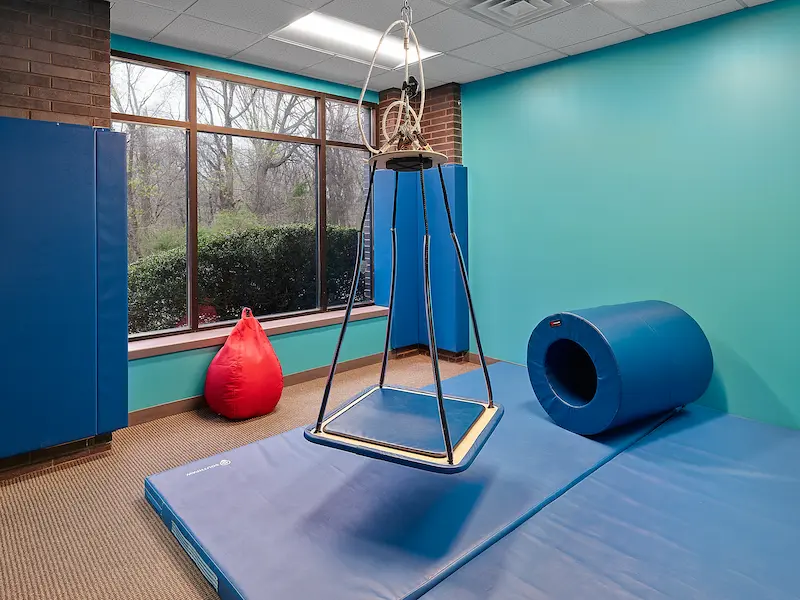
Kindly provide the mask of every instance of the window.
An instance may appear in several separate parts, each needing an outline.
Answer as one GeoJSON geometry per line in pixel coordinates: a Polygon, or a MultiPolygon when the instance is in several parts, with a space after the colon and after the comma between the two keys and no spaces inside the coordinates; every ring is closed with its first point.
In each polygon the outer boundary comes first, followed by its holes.
{"type": "Polygon", "coordinates": [[[317,307],[317,163],[315,146],[209,133],[198,133],[198,210],[200,225],[198,261],[198,287],[202,307],[211,319],[223,321],[237,319],[243,306],[250,306],[256,315],[265,316],[313,309],[317,307]]]}
{"type": "MultiPolygon", "coordinates": [[[[367,154],[357,126],[357,104],[318,93],[277,86],[224,74],[121,54],[111,59],[113,129],[127,133],[129,248],[129,331],[131,335],[156,335],[219,325],[236,320],[246,305],[260,318],[329,310],[347,301],[368,180],[367,154]]],[[[366,249],[357,302],[372,302],[371,209],[365,233],[366,249]]],[[[372,136],[373,107],[363,110],[364,129],[372,136]]]]}
{"type": "MultiPolygon", "coordinates": [[[[328,146],[326,151],[327,161],[327,233],[329,241],[326,263],[327,267],[328,293],[329,303],[335,307],[346,303],[352,281],[352,272],[355,260],[358,230],[363,213],[364,201],[369,181],[368,152],[356,149],[328,146]]],[[[371,274],[369,268],[363,268],[356,300],[362,302],[371,297],[371,274]]],[[[371,265],[371,244],[366,249],[364,265],[371,265]]],[[[371,232],[369,228],[365,232],[366,241],[371,241],[371,232]]],[[[370,214],[367,223],[371,222],[370,214]]]]}
{"type": "Polygon", "coordinates": [[[187,109],[187,79],[185,73],[151,67],[127,61],[111,60],[111,92],[112,112],[136,116],[185,121],[187,109]]]}
{"type": "MultiPolygon", "coordinates": [[[[332,141],[359,144],[363,143],[358,124],[358,108],[355,104],[326,100],[327,117],[326,122],[326,135],[328,140],[332,141]]],[[[364,108],[362,112],[362,125],[368,138],[371,138],[372,125],[371,120],[371,110],[364,108]]]]}
{"type": "Polygon", "coordinates": [[[235,83],[217,79],[198,78],[197,90],[198,94],[198,123],[209,125],[263,132],[269,132],[304,137],[314,137],[317,129],[316,102],[314,98],[285,93],[263,88],[235,83]]]}
{"type": "Polygon", "coordinates": [[[114,122],[113,130],[127,133],[128,211],[129,313],[129,332],[155,331],[184,328],[188,325],[188,288],[186,255],[188,198],[187,193],[187,135],[186,130],[135,123],[114,122]]]}

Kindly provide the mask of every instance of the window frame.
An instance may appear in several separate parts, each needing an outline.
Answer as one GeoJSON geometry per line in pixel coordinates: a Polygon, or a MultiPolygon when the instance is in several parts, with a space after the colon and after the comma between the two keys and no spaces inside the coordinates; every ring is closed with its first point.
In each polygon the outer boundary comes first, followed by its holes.
{"type": "MultiPolygon", "coordinates": [[[[225,321],[201,326],[199,322],[198,281],[198,230],[199,226],[198,201],[198,133],[209,133],[259,138],[272,141],[296,143],[315,146],[317,154],[317,234],[316,257],[318,307],[313,309],[257,317],[260,322],[338,311],[343,310],[341,306],[329,307],[327,288],[327,146],[369,151],[363,144],[327,140],[326,104],[328,100],[357,105],[357,101],[346,97],[204,68],[120,51],[112,51],[110,58],[185,73],[187,83],[187,121],[181,121],[111,112],[111,121],[181,128],[188,133],[187,150],[187,272],[188,327],[161,331],[129,334],[129,341],[170,336],[229,327],[234,321],[225,321]],[[198,123],[197,84],[198,77],[217,79],[312,98],[316,104],[316,137],[306,137],[202,124],[198,123]]],[[[371,110],[372,142],[374,146],[379,104],[364,101],[363,106],[371,110]]],[[[374,284],[374,260],[370,260],[370,281],[374,284]]],[[[374,210],[370,210],[370,231],[374,231],[374,210]]],[[[373,299],[355,304],[359,306],[374,305],[374,289],[373,299]]]]}

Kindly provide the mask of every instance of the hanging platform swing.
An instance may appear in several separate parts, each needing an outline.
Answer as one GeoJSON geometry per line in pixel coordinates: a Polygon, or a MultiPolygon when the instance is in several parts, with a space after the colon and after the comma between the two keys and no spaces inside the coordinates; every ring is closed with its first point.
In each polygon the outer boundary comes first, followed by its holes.
{"type": "Polygon", "coordinates": [[[493,401],[492,387],[477,325],[464,258],[454,227],[441,167],[447,160],[446,156],[433,150],[422,135],[420,125],[425,106],[425,83],[419,43],[412,27],[412,13],[409,3],[405,0],[400,19],[391,24],[381,37],[359,99],[358,121],[364,143],[371,152],[369,186],[361,221],[355,267],[344,320],[334,353],[317,421],[305,430],[305,438],[311,442],[378,459],[439,473],[458,473],[469,467],[499,422],[504,410],[493,401]],[[380,168],[395,171],[395,186],[392,217],[392,263],[389,308],[386,335],[379,382],[326,416],[326,411],[342,345],[355,301],[364,249],[364,231],[373,190],[375,171],[380,168]],[[431,294],[430,263],[430,239],[424,170],[438,168],[450,233],[458,261],[486,387],[487,401],[444,395],[438,359],[431,294]],[[423,256],[425,302],[430,353],[436,391],[430,392],[385,384],[394,310],[397,258],[396,220],[397,216],[397,186],[400,172],[419,172],[424,225],[423,256]],[[387,106],[382,121],[382,133],[387,142],[378,149],[372,147],[365,134],[361,120],[361,107],[381,45],[386,37],[398,26],[402,28],[406,53],[405,80],[400,99],[387,106]],[[420,80],[409,76],[408,50],[412,39],[416,48],[420,80]],[[387,128],[387,116],[396,109],[398,114],[396,123],[391,133],[387,128]],[[420,95],[419,112],[411,108],[411,100],[420,95]]]}

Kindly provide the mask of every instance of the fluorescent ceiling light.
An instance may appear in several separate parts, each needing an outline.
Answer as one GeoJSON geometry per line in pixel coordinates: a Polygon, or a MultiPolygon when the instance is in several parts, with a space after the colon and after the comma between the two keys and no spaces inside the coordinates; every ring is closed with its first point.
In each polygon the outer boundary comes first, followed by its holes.
{"type": "MultiPolygon", "coordinates": [[[[268,37],[273,39],[298,45],[359,62],[368,64],[372,61],[373,55],[383,33],[366,27],[320,13],[314,12],[299,19],[268,37]]],[[[386,36],[376,59],[376,66],[389,70],[403,66],[406,57],[401,37],[386,36]]],[[[417,53],[412,40],[408,55],[410,63],[417,63],[417,53]]],[[[423,61],[440,53],[420,48],[423,61]]],[[[399,25],[395,32],[401,32],[399,25]]]]}

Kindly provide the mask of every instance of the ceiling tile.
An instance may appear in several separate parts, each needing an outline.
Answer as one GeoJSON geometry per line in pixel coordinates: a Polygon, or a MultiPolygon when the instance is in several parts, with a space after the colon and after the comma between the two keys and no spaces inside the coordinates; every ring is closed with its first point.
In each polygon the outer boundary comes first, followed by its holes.
{"type": "Polygon", "coordinates": [[[481,79],[500,74],[499,70],[468,61],[449,55],[440,55],[424,61],[424,70],[425,76],[439,81],[450,82],[464,83],[481,79]]]}
{"type": "Polygon", "coordinates": [[[515,30],[517,34],[554,49],[576,44],[629,28],[629,26],[590,4],[570,10],[515,30]]]}
{"type": "Polygon", "coordinates": [[[287,71],[297,71],[319,63],[329,58],[331,55],[320,52],[280,41],[265,38],[242,52],[233,56],[234,59],[269,67],[287,71]]]}
{"type": "Polygon", "coordinates": [[[309,10],[278,0],[237,0],[233,2],[221,2],[217,0],[199,0],[185,13],[209,21],[260,33],[271,33],[308,14],[309,10]]]}
{"type": "Polygon", "coordinates": [[[535,66],[554,61],[566,57],[567,55],[557,51],[550,51],[530,58],[515,61],[499,66],[500,69],[506,72],[510,72],[535,66]]]}
{"type": "Polygon", "coordinates": [[[148,40],[157,34],[178,16],[177,13],[157,7],[137,2],[133,0],[117,1],[111,9],[111,29],[113,33],[135,38],[148,40]]]}
{"type": "MultiPolygon", "coordinates": [[[[395,87],[400,88],[404,80],[404,75],[403,70],[392,70],[394,71],[380,73],[371,77],[369,89],[379,91],[395,87]]],[[[445,83],[444,81],[440,81],[426,76],[426,88],[431,89],[445,83]]],[[[363,86],[363,76],[360,80],[352,82],[357,87],[363,86]]],[[[416,71],[412,71],[412,75],[418,78],[416,71]]]]}
{"type": "Polygon", "coordinates": [[[595,4],[633,25],[638,25],[662,19],[707,6],[720,1],[718,0],[597,0],[595,4]]]}
{"type": "MultiPolygon", "coordinates": [[[[361,80],[363,86],[363,81],[366,77],[369,69],[368,65],[339,57],[330,57],[324,61],[303,70],[302,74],[317,78],[325,79],[338,82],[348,83],[361,80]]],[[[377,75],[387,71],[376,68],[372,74],[377,75]]]]}
{"type": "MultiPolygon", "coordinates": [[[[400,8],[402,4],[397,0],[369,0],[369,10],[365,10],[365,0],[333,0],[322,8],[320,12],[384,32],[392,22],[400,18],[400,8]]],[[[413,11],[413,23],[418,23],[423,20],[446,10],[446,6],[436,3],[431,0],[414,0],[411,4],[413,11]]]]}
{"type": "Polygon", "coordinates": [[[643,34],[632,28],[626,30],[620,31],[597,38],[559,49],[569,55],[573,55],[582,53],[634,39],[642,36],[643,34]]]}
{"type": "Polygon", "coordinates": [[[452,9],[449,9],[422,21],[415,21],[413,28],[419,39],[420,45],[435,51],[445,52],[500,34],[501,30],[469,17],[452,9]]]}
{"type": "MultiPolygon", "coordinates": [[[[197,0],[143,0],[143,3],[156,6],[178,12],[181,12],[193,4],[197,0]]],[[[114,5],[122,3],[129,3],[134,0],[115,0],[114,5]]]]}
{"type": "Polygon", "coordinates": [[[745,4],[751,7],[763,4],[765,4],[772,1],[773,0],[743,0],[745,4]]]}
{"type": "Polygon", "coordinates": [[[227,57],[237,53],[259,40],[259,34],[246,31],[211,22],[184,14],[182,14],[152,40],[156,42],[209,54],[227,57]]]}
{"type": "Polygon", "coordinates": [[[451,54],[487,66],[494,67],[511,62],[526,59],[546,52],[550,49],[509,33],[502,34],[453,51],[451,54]]]}
{"type": "Polygon", "coordinates": [[[673,28],[678,27],[738,10],[744,8],[735,0],[724,0],[711,5],[653,22],[640,25],[639,28],[649,33],[655,33],[673,28]]]}
{"type": "Polygon", "coordinates": [[[330,2],[332,0],[285,0],[288,2],[297,6],[311,10],[317,10],[330,2]]]}

